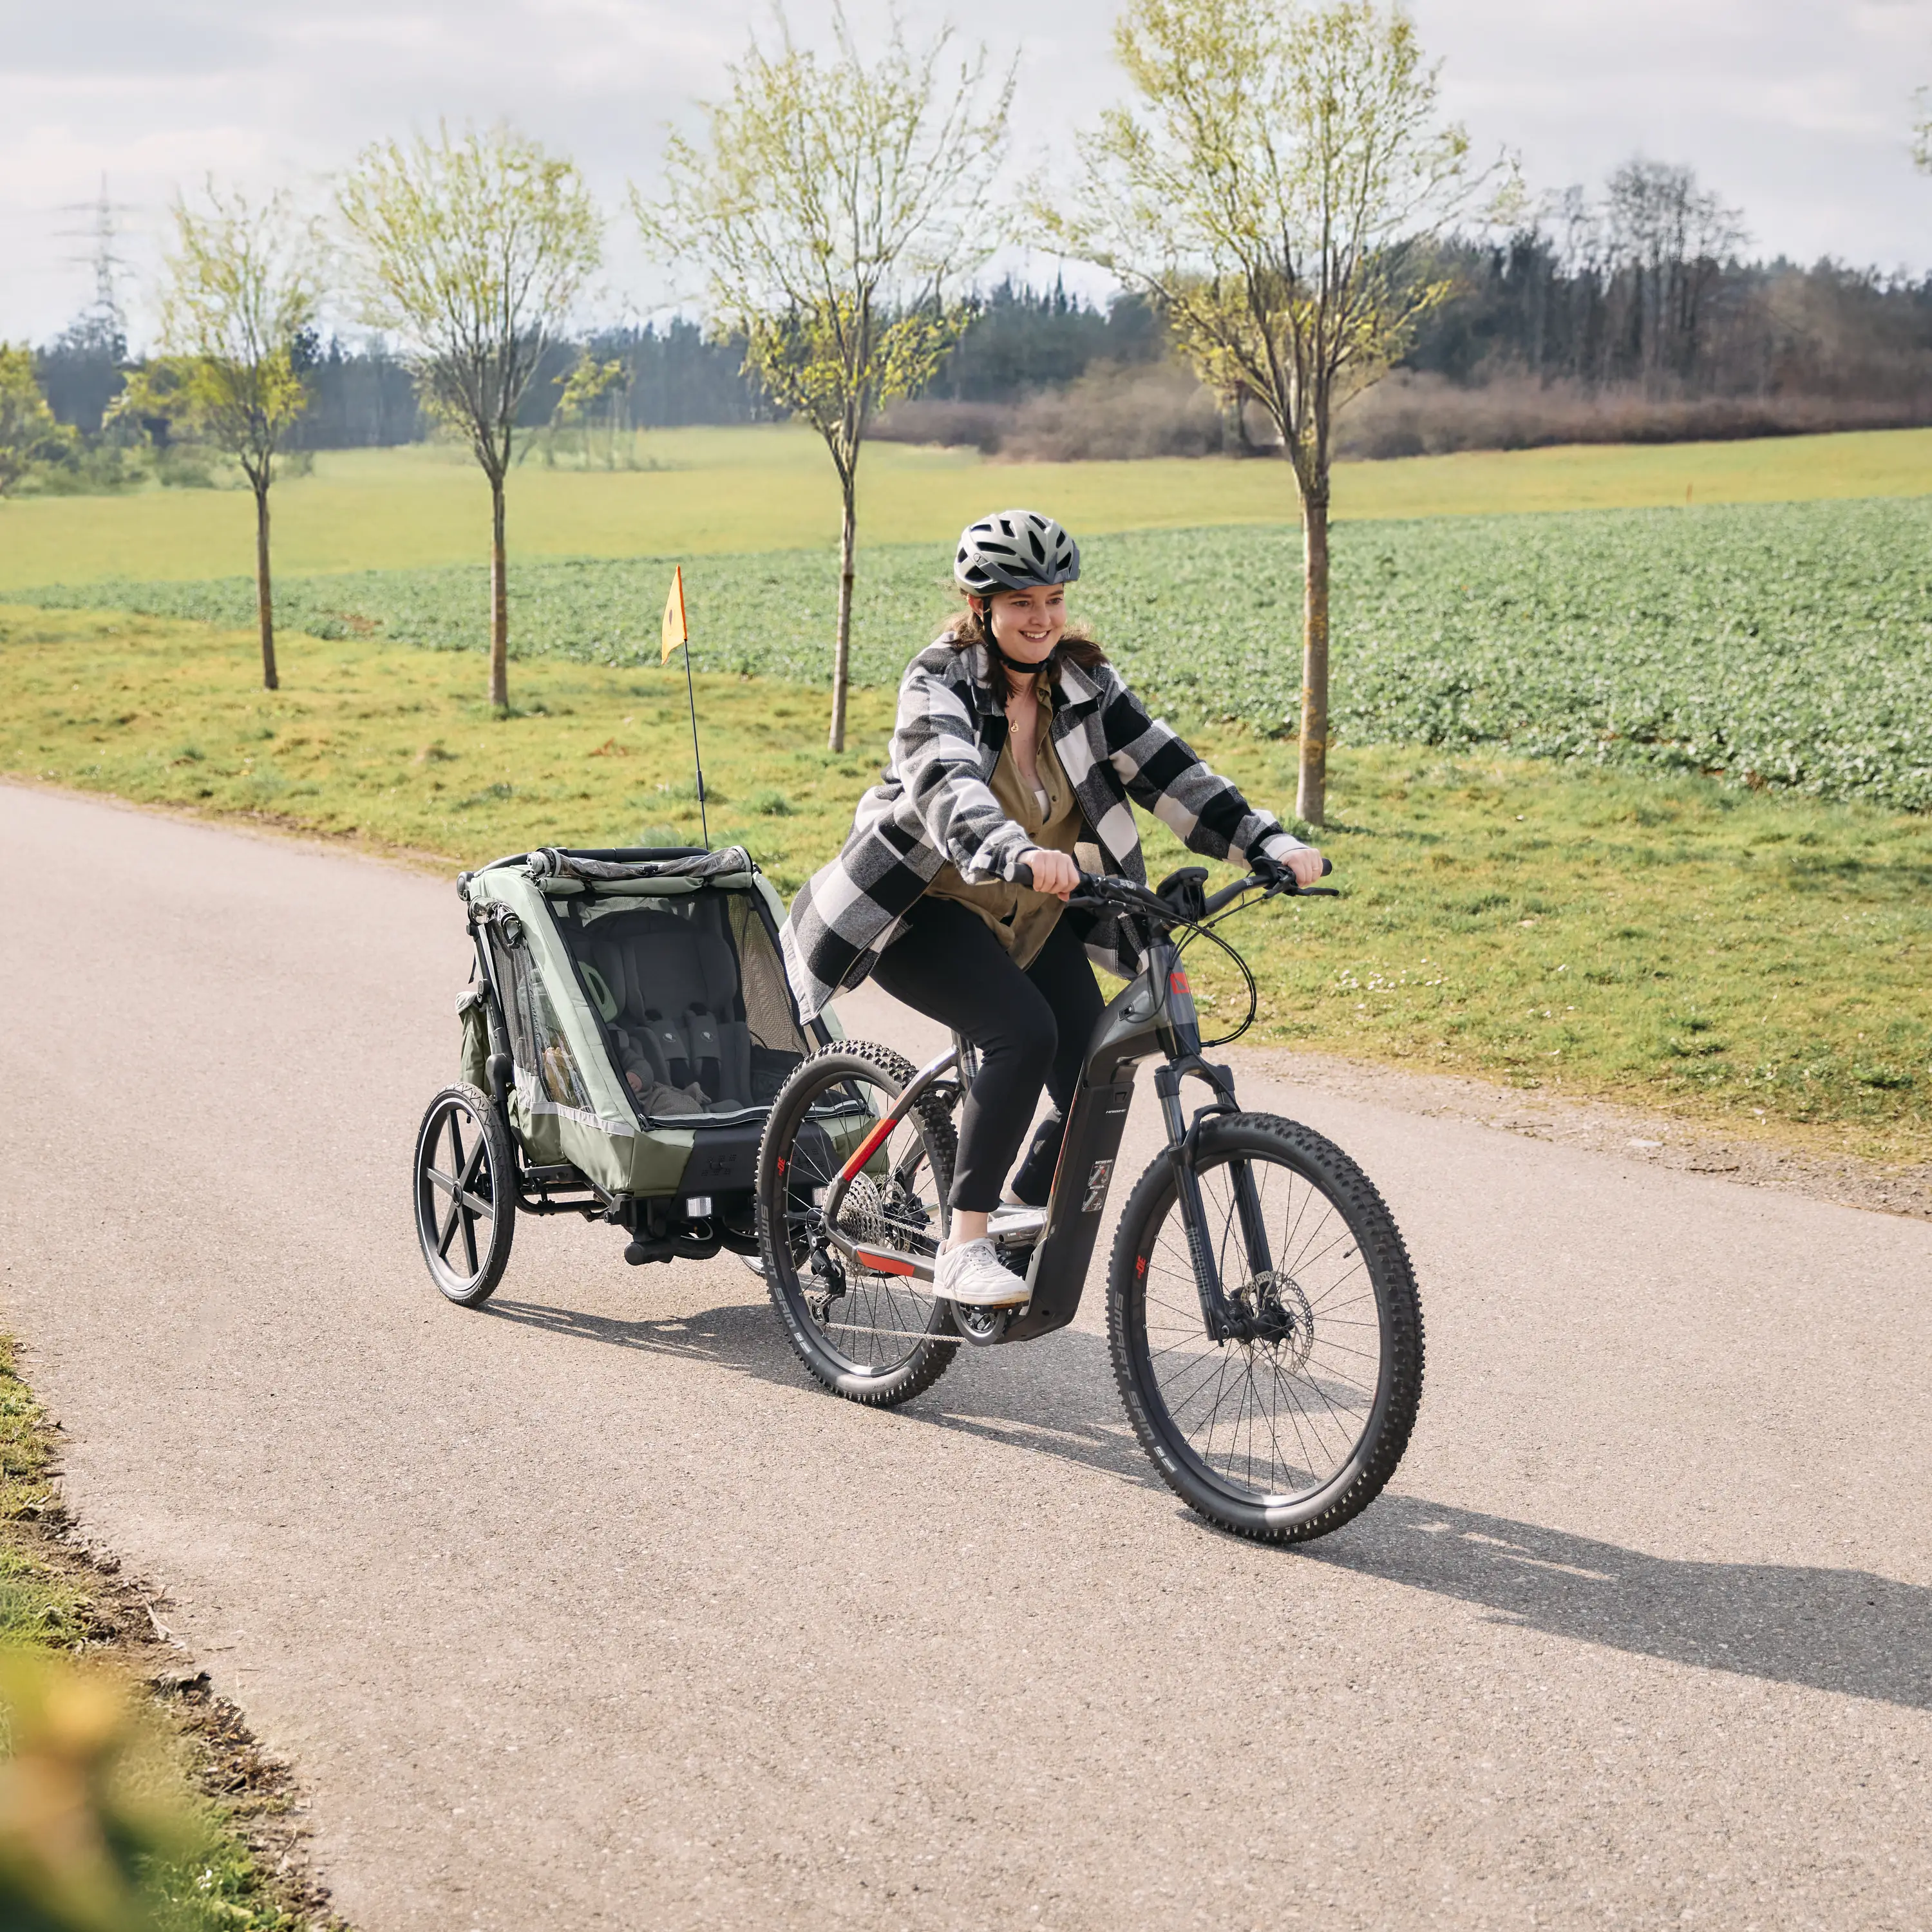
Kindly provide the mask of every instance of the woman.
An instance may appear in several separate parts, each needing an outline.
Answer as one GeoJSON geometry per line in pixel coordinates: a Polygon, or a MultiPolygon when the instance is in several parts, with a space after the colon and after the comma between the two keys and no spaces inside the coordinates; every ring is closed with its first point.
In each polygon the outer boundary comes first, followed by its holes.
{"type": "Polygon", "coordinates": [[[1025,1300],[1025,1285],[998,1261],[986,1230],[1044,1083],[1053,1106],[1013,1180],[1014,1198],[1036,1207],[1048,1196],[1064,1119],[1102,1001],[1088,960],[1130,977],[1138,965],[1115,921],[1064,908],[1080,874],[1075,849],[1088,846],[1087,868],[1146,880],[1130,799],[1153,811],[1195,851],[1218,860],[1236,853],[1264,873],[1286,867],[1304,884],[1320,876],[1322,859],[1202,764],[1169,728],[1153,719],[1095,644],[1067,626],[1064,586],[1079,577],[1078,547],[1052,518],[1019,509],[984,518],[962,533],[954,566],[966,610],[908,668],[883,780],[862,795],[843,850],[800,892],[782,934],[790,982],[808,1017],[871,975],[891,994],[959,1034],[979,1049],[982,1061],[962,1114],[950,1234],[935,1265],[935,1294],[976,1306],[1011,1306],[1025,1300]]]}

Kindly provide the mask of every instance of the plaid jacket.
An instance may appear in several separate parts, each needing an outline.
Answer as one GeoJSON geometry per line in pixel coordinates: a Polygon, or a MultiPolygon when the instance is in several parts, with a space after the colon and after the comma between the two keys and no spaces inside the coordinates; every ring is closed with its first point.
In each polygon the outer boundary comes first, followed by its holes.
{"type": "MultiPolygon", "coordinates": [[[[985,646],[957,649],[944,638],[914,657],[901,685],[896,722],[881,781],[862,795],[842,853],[811,878],[795,898],[781,934],[786,970],[803,1014],[810,1018],[840,992],[861,984],[946,860],[968,879],[1014,879],[1030,836],[1003,812],[988,784],[1009,734],[1004,706],[990,682],[985,646]]],[[[1106,871],[1144,882],[1146,874],[1130,800],[1152,811],[1193,850],[1216,860],[1252,851],[1267,840],[1275,855],[1298,845],[1271,815],[1252,808],[1232,784],[1211,772],[1171,728],[1153,718],[1110,664],[1087,672],[1062,659],[1049,733],[1106,871]]],[[[1093,918],[1084,940],[1094,963],[1124,978],[1139,970],[1138,958],[1116,920],[1093,918]]]]}

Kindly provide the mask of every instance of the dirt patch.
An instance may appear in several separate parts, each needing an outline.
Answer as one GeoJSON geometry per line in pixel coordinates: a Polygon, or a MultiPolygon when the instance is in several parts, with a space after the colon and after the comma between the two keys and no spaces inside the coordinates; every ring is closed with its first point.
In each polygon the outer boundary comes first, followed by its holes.
{"type": "MultiPolygon", "coordinates": [[[[167,1629],[166,1594],[143,1580],[124,1574],[118,1556],[92,1544],[57,1498],[16,1510],[1,1533],[77,1595],[84,1655],[124,1673],[149,1696],[163,1720],[188,1742],[190,1773],[200,1790],[221,1804],[232,1832],[246,1845],[264,1886],[278,1906],[297,1919],[304,1932],[350,1932],[310,1862],[310,1830],[304,1796],[292,1767],[259,1743],[237,1706],[212,1691],[208,1676],[167,1629]]],[[[60,1447],[58,1424],[47,1429],[56,1457],[60,1447]]],[[[60,1475],[57,1463],[43,1472],[50,1479],[60,1475]]]]}
{"type": "Polygon", "coordinates": [[[1270,1076],[1426,1117],[1467,1119],[1492,1128],[1680,1172],[1720,1175],[1744,1186],[1767,1188],[1858,1208],[1932,1220],[1932,1163],[1892,1167],[1851,1156],[1793,1148],[1768,1126],[1762,1132],[1672,1117],[1622,1104],[1520,1090],[1469,1076],[1420,1073],[1321,1054],[1262,1047],[1230,1051],[1270,1076]]]}

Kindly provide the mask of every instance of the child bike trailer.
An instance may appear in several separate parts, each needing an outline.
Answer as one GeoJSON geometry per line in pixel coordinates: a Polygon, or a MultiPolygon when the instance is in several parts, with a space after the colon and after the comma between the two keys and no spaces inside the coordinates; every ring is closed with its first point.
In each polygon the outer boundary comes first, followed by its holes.
{"type": "MultiPolygon", "coordinates": [[[[476,957],[472,985],[458,1002],[462,1025],[460,1078],[431,1100],[417,1135],[412,1181],[416,1230],[430,1276],[448,1299],[472,1307],[488,1300],[506,1270],[518,1214],[572,1213],[624,1228],[632,1264],[758,1252],[755,1191],[759,1139],[772,1101],[806,1054],[835,1037],[825,1024],[801,1024],[778,949],[783,904],[745,850],[542,850],[500,860],[458,880],[476,957]]],[[[855,1146],[871,1120],[857,1094],[822,1112],[820,1124],[833,1145],[855,1146]]]]}

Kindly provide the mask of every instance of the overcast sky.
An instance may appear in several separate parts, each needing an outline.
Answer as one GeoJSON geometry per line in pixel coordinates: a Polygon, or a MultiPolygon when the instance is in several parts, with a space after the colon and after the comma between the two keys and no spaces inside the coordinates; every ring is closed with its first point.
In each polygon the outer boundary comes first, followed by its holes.
{"type": "MultiPolygon", "coordinates": [[[[318,182],[370,139],[454,120],[508,118],[574,154],[614,206],[627,178],[651,180],[664,125],[710,91],[766,8],[754,0],[0,0],[0,338],[51,335],[92,296],[85,229],[104,176],[124,224],[137,333],[140,284],[172,193],[208,172],[258,184],[318,182]]],[[[1925,272],[1932,267],[1932,178],[1913,172],[1908,151],[1915,87],[1932,80],[1932,0],[1412,0],[1426,45],[1443,59],[1447,102],[1484,148],[1515,148],[1534,186],[1594,184],[1632,153],[1690,164],[1744,215],[1756,250],[1925,272]]],[[[975,27],[1048,17],[994,52],[1020,56],[1022,145],[1048,152],[1118,84],[1107,48],[1114,0],[1060,0],[1052,8],[952,7],[975,27]]],[[[633,250],[614,256],[608,310],[662,298],[633,250]]],[[[939,0],[906,0],[916,26],[943,17],[939,0]]],[[[824,29],[825,7],[794,7],[808,38],[824,29]]]]}

